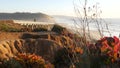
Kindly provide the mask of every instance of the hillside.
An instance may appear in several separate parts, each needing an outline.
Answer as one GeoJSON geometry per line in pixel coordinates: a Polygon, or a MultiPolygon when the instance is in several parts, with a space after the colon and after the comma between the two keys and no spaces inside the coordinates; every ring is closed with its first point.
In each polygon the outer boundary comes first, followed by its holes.
{"type": "Polygon", "coordinates": [[[23,26],[17,23],[13,23],[15,22],[12,20],[0,20],[0,31],[2,31],[11,32],[12,30],[12,32],[17,31],[19,32],[21,29],[22,27],[23,29],[23,26]]]}
{"type": "MultiPolygon", "coordinates": [[[[119,41],[119,39],[115,37],[114,38],[110,37],[107,37],[103,38],[103,41],[102,40],[94,41],[94,43],[93,43],[82,36],[75,34],[71,31],[62,26],[55,24],[54,25],[50,32],[44,27],[42,27],[42,29],[40,24],[40,28],[36,27],[34,28],[36,29],[31,29],[31,27],[25,26],[21,25],[17,23],[13,23],[15,22],[12,20],[1,20],[0,23],[0,46],[0,68],[76,68],[74,67],[79,68],[107,68],[105,67],[101,67],[105,65],[100,66],[100,63],[105,63],[103,62],[107,60],[103,54],[104,54],[107,56],[109,54],[104,52],[106,52],[103,47],[104,47],[104,44],[108,44],[109,47],[109,44],[112,52],[113,50],[111,44],[114,44],[114,40],[117,44],[119,41]],[[16,31],[16,29],[19,30],[21,31],[16,31]],[[105,40],[107,41],[104,42],[104,39],[105,40]],[[25,31],[22,30],[25,29],[25,31]],[[98,62],[98,63],[95,62],[99,61],[98,62]],[[11,30],[12,28],[12,32],[11,30]],[[15,32],[14,30],[15,28],[15,32]],[[101,49],[103,48],[103,50],[101,49]],[[111,42],[113,43],[110,43],[111,42]],[[101,60],[102,59],[104,60],[101,60]]],[[[116,53],[111,53],[114,54],[110,60],[118,61],[119,57],[117,57],[116,53]]],[[[108,58],[111,58],[111,56],[108,56],[108,58]]],[[[119,66],[117,65],[115,66],[118,66],[114,68],[116,68],[119,66]]],[[[94,37],[96,35],[95,33],[94,37]]],[[[115,43],[115,45],[116,48],[116,44],[115,43]]],[[[110,61],[109,61],[110,63],[112,62],[110,61]]],[[[34,25],[29,25],[32,26],[34,25]]],[[[119,48],[118,46],[117,48],[119,48]]]]}
{"type": "Polygon", "coordinates": [[[5,19],[9,20],[13,19],[12,20],[14,19],[15,20],[21,20],[30,21],[43,22],[55,22],[53,18],[51,16],[41,13],[22,13],[19,12],[15,13],[0,13],[0,20],[7,20],[5,19]]]}
{"type": "MultiPolygon", "coordinates": [[[[117,55],[119,55],[120,47],[120,42],[119,38],[115,37],[107,37],[101,38],[99,41],[95,40],[94,43],[93,43],[89,41],[83,37],[76,34],[70,32],[64,27],[62,27],[58,25],[54,25],[52,31],[31,32],[1,32],[0,35],[0,68],[115,68],[119,68],[119,61],[120,57],[117,55]],[[46,65],[43,67],[42,66],[42,65],[46,65]],[[108,46],[106,49],[106,45],[108,46]],[[109,47],[110,49],[107,48],[109,47]],[[97,62],[99,63],[96,63],[97,62]],[[112,64],[112,67],[111,66],[112,64]]],[[[12,23],[8,23],[10,28],[10,24],[12,27],[12,23]]]]}
{"type": "MultiPolygon", "coordinates": [[[[66,36],[62,34],[64,33],[60,34],[61,29],[60,26],[58,30],[53,30],[58,32],[60,33],[52,32],[35,32],[37,33],[33,32],[1,32],[0,35],[0,63],[1,61],[0,68],[1,68],[5,66],[3,62],[4,62],[5,58],[6,60],[10,60],[11,58],[16,56],[21,53],[36,54],[34,55],[42,56],[43,59],[47,60],[47,64],[49,62],[53,64],[54,61],[55,63],[55,55],[57,54],[56,52],[60,49],[61,49],[65,46],[73,46],[75,44],[72,39],[68,36],[66,36]]],[[[9,64],[12,65],[13,65],[13,67],[15,68],[17,67],[14,67],[14,64],[9,64]]],[[[44,68],[42,67],[35,67],[36,68],[44,68]]],[[[54,67],[45,67],[48,68],[54,68],[54,67]]],[[[8,66],[6,67],[8,68],[12,68],[8,66]]],[[[29,67],[25,67],[23,68],[28,68],[29,67]]],[[[64,66],[60,67],[63,68],[63,67],[64,66]]],[[[31,67],[31,68],[35,68],[33,67],[31,67]]],[[[58,68],[56,66],[55,68],[58,68]]],[[[67,33],[65,34],[67,35],[67,33]]],[[[22,68],[24,67],[20,67],[22,68]]]]}

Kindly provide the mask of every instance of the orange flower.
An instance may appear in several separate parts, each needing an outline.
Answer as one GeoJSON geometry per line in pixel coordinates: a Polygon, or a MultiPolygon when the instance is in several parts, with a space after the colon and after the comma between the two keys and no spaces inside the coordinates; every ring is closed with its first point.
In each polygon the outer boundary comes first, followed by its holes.
{"type": "Polygon", "coordinates": [[[83,54],[83,49],[79,48],[81,47],[77,47],[76,46],[75,51],[81,54],[83,54]]]}

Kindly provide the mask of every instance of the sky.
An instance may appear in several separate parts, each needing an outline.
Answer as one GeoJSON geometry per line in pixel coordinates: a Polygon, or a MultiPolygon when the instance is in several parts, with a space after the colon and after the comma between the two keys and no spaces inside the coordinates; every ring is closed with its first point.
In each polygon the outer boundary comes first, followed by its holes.
{"type": "MultiPolygon", "coordinates": [[[[74,11],[74,7],[73,2],[77,3],[79,1],[71,0],[0,0],[0,12],[11,12],[9,13],[18,12],[29,12],[34,13],[39,12],[44,13],[50,15],[57,15],[72,16],[76,16],[74,11]]],[[[119,9],[120,4],[120,0],[88,0],[88,3],[91,5],[96,3],[97,1],[99,4],[99,6],[102,11],[102,12],[101,16],[105,18],[120,18],[120,7],[119,9]]],[[[79,0],[82,2],[84,2],[84,0],[79,0]]]]}

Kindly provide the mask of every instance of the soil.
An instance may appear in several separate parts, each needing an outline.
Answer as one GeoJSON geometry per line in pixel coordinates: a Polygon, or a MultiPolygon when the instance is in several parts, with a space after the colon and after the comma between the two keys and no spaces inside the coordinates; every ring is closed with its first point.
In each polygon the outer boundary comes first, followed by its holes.
{"type": "Polygon", "coordinates": [[[9,40],[15,39],[19,39],[23,33],[21,32],[0,32],[0,41],[9,40]]]}

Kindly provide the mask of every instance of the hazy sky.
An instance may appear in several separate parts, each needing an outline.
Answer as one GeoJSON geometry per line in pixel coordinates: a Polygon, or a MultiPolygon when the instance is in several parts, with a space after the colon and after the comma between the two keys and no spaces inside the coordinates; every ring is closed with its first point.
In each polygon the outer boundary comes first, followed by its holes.
{"type": "MultiPolygon", "coordinates": [[[[73,0],[0,0],[0,12],[40,12],[51,15],[62,15],[73,16],[74,14],[73,4],[73,0]]],[[[88,0],[89,2],[87,3],[94,4],[97,2],[98,2],[101,4],[99,5],[102,11],[102,15],[103,17],[114,18],[120,18],[120,7],[119,9],[120,5],[120,0],[88,0]]],[[[81,0],[82,3],[84,0],[81,0]]]]}

